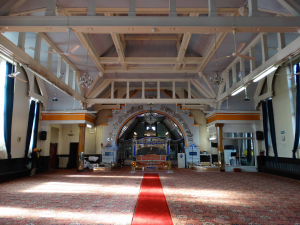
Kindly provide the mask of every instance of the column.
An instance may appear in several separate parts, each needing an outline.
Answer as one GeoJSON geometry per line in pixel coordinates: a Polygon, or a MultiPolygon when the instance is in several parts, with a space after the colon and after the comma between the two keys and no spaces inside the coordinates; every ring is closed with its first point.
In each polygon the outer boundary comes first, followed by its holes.
{"type": "Polygon", "coordinates": [[[209,8],[209,15],[207,16],[212,17],[217,17],[218,15],[218,13],[216,5],[216,0],[208,0],[209,8]]]}
{"type": "Polygon", "coordinates": [[[26,32],[19,32],[18,39],[18,47],[24,51],[25,51],[25,44],[26,32]]]}
{"type": "Polygon", "coordinates": [[[72,85],[72,89],[75,90],[76,90],[76,71],[73,70],[73,74],[72,85]]]}
{"type": "Polygon", "coordinates": [[[142,81],[142,99],[146,98],[145,97],[145,81],[142,81]]]}
{"type": "Polygon", "coordinates": [[[157,99],[160,99],[160,81],[157,81],[157,99]]]}
{"type": "Polygon", "coordinates": [[[78,156],[77,171],[79,172],[83,172],[84,170],[84,154],[85,138],[85,134],[86,124],[78,124],[80,130],[79,131],[79,139],[78,152],[78,156]]]}
{"type": "Polygon", "coordinates": [[[278,52],[284,48],[286,47],[284,46],[286,46],[284,33],[277,33],[278,41],[278,52]]]}
{"type": "Polygon", "coordinates": [[[216,124],[215,125],[215,126],[217,130],[217,135],[218,151],[218,161],[220,166],[221,172],[225,172],[224,154],[223,143],[223,129],[222,131],[224,124],[218,123],[216,124]]]}
{"type": "Polygon", "coordinates": [[[177,16],[176,5],[176,0],[169,0],[169,16],[177,16]]]}
{"type": "Polygon", "coordinates": [[[61,73],[62,65],[62,58],[59,54],[58,56],[58,60],[57,69],[57,77],[60,77],[61,73]]]}
{"type": "Polygon", "coordinates": [[[56,0],[47,0],[47,8],[45,12],[45,16],[55,16],[56,14],[56,0]]]}
{"type": "Polygon", "coordinates": [[[135,0],[129,0],[129,9],[128,16],[136,16],[135,5],[135,0]]]}
{"type": "Polygon", "coordinates": [[[126,91],[127,95],[126,93],[126,98],[129,99],[130,98],[129,93],[129,84],[130,84],[128,80],[127,82],[127,87],[126,91]]]}
{"type": "Polygon", "coordinates": [[[114,97],[114,81],[112,81],[111,84],[111,99],[115,98],[114,97]]]}
{"type": "Polygon", "coordinates": [[[172,81],[172,98],[175,99],[176,98],[175,91],[175,81],[172,81]]]}
{"type": "MultiPolygon", "coordinates": [[[[250,60],[250,70],[251,72],[255,70],[256,69],[255,60],[250,60]]],[[[249,54],[250,57],[255,57],[254,54],[254,48],[252,47],[250,47],[249,54]]]]}
{"type": "Polygon", "coordinates": [[[267,35],[265,34],[263,34],[261,39],[262,53],[262,63],[265,63],[268,59],[268,54],[267,39],[267,35]]]}
{"type": "Polygon", "coordinates": [[[236,70],[236,65],[232,66],[232,79],[234,85],[237,81],[236,70]]]}
{"type": "Polygon", "coordinates": [[[39,64],[40,63],[40,59],[41,47],[41,42],[42,38],[40,34],[36,33],[36,40],[35,45],[34,56],[35,62],[36,60],[39,64]]]}
{"type": "Polygon", "coordinates": [[[224,77],[226,85],[226,90],[227,92],[230,88],[229,75],[229,71],[224,71],[224,77]]]}
{"type": "Polygon", "coordinates": [[[188,99],[191,99],[191,82],[189,79],[188,84],[188,99]]]}
{"type": "Polygon", "coordinates": [[[251,17],[256,17],[260,16],[258,9],[258,7],[257,0],[248,0],[249,13],[248,16],[251,17]]]}
{"type": "Polygon", "coordinates": [[[242,58],[240,58],[240,67],[241,75],[241,79],[245,77],[245,66],[244,59],[242,58]]]}
{"type": "Polygon", "coordinates": [[[65,81],[66,84],[69,85],[69,81],[70,69],[70,65],[68,64],[66,64],[66,68],[65,81]]]}
{"type": "Polygon", "coordinates": [[[88,5],[87,17],[88,16],[96,16],[96,7],[95,0],[89,0],[88,5]]]}
{"type": "MultiPolygon", "coordinates": [[[[52,66],[53,58],[53,54],[48,53],[47,62],[47,68],[51,73],[52,71],[52,66]]],[[[53,51],[53,47],[52,46],[48,46],[48,51],[51,52],[53,51]]]]}

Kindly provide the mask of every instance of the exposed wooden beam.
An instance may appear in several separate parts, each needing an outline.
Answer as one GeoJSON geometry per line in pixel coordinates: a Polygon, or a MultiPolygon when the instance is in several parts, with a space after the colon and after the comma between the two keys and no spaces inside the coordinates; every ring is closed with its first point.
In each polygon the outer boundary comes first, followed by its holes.
{"type": "MultiPolygon", "coordinates": [[[[216,101],[215,99],[173,99],[167,98],[169,99],[165,99],[159,98],[161,99],[150,99],[149,101],[154,104],[199,104],[214,105],[216,101]]],[[[143,104],[145,103],[145,99],[128,99],[124,98],[118,99],[105,99],[101,98],[95,99],[90,98],[86,100],[86,102],[88,106],[89,107],[95,104],[143,104]]]]}
{"type": "Polygon", "coordinates": [[[300,4],[294,0],[277,0],[280,4],[284,6],[289,12],[295,16],[300,16],[300,4]]]}
{"type": "Polygon", "coordinates": [[[26,0],[8,0],[10,1],[5,1],[5,3],[1,6],[0,11],[0,16],[9,16],[12,12],[23,4],[26,0]]]}
{"type": "Polygon", "coordinates": [[[204,97],[209,98],[214,98],[214,95],[201,84],[198,80],[194,79],[192,80],[191,81],[192,84],[204,97]]]}
{"type": "Polygon", "coordinates": [[[5,37],[2,35],[0,35],[0,51],[2,52],[9,57],[9,58],[14,57],[16,61],[17,61],[24,65],[27,65],[40,74],[46,79],[51,82],[53,83],[60,88],[70,95],[74,96],[78,101],[84,102],[85,98],[70,87],[67,85],[60,79],[53,74],[52,71],[47,70],[47,69],[35,60],[22,50],[9,40],[5,37]]]}
{"type": "Polygon", "coordinates": [[[215,92],[210,84],[205,76],[201,71],[200,73],[198,73],[201,78],[203,79],[210,90],[213,96],[216,97],[217,97],[216,93],[215,92]]]}
{"type": "Polygon", "coordinates": [[[146,35],[141,35],[135,36],[131,35],[129,35],[124,36],[124,38],[125,41],[131,40],[129,41],[134,40],[143,40],[156,41],[160,40],[158,41],[176,41],[178,40],[178,36],[170,35],[166,36],[168,35],[161,36],[163,35],[150,35],[152,36],[146,35]]]}
{"type": "Polygon", "coordinates": [[[259,17],[260,15],[258,9],[258,5],[257,0],[248,0],[248,4],[249,12],[248,16],[251,17],[259,17]]]}
{"type": "Polygon", "coordinates": [[[120,61],[122,64],[123,69],[126,70],[127,70],[127,66],[125,62],[125,55],[124,51],[120,38],[119,34],[113,33],[111,35],[115,46],[116,48],[117,53],[120,61]]]}
{"type": "Polygon", "coordinates": [[[97,88],[92,91],[91,92],[87,97],[90,98],[95,98],[100,94],[111,84],[111,80],[104,80],[97,88]]]}
{"type": "Polygon", "coordinates": [[[151,67],[133,66],[127,66],[127,70],[125,70],[121,67],[105,67],[105,73],[197,73],[197,68],[195,67],[191,67],[179,68],[179,70],[175,72],[173,67],[151,67]]]}
{"type": "MultiPolygon", "coordinates": [[[[157,28],[157,33],[165,34],[176,33],[217,33],[215,32],[223,33],[232,32],[232,27],[234,23],[237,32],[259,33],[260,32],[275,33],[280,32],[284,33],[289,32],[297,32],[299,25],[298,19],[294,17],[265,17],[263,20],[259,17],[173,17],[114,17],[103,17],[99,16],[95,17],[71,16],[69,19],[69,25],[75,32],[92,33],[141,33],[148,34],[153,33],[152,29],[153,27],[157,28]]],[[[0,28],[4,27],[6,31],[17,32],[65,32],[68,21],[68,18],[60,16],[60,17],[33,16],[25,17],[20,20],[19,17],[10,17],[2,17],[0,21],[0,28]]]]}
{"type": "MultiPolygon", "coordinates": [[[[176,64],[177,62],[177,58],[175,57],[126,57],[124,63],[129,64],[176,64]]],[[[100,63],[103,64],[115,64],[120,63],[119,59],[116,57],[100,57],[100,63]]],[[[202,61],[202,57],[185,57],[183,60],[184,64],[200,64],[202,61]]]]}
{"type": "Polygon", "coordinates": [[[296,46],[300,46],[300,37],[299,37],[287,46],[272,57],[270,58],[264,63],[242,79],[237,83],[233,85],[230,89],[219,95],[218,96],[217,100],[219,101],[224,99],[228,96],[234,91],[244,85],[251,83],[254,78],[259,74],[274,65],[277,65],[282,63],[282,61],[286,61],[288,56],[292,54],[298,53],[300,50],[300,48],[294,47],[296,46]]]}
{"type": "Polygon", "coordinates": [[[191,36],[191,33],[185,33],[183,36],[182,42],[179,50],[177,58],[177,62],[174,67],[175,71],[178,71],[180,67],[183,62],[185,56],[186,50],[188,46],[191,36]]]}

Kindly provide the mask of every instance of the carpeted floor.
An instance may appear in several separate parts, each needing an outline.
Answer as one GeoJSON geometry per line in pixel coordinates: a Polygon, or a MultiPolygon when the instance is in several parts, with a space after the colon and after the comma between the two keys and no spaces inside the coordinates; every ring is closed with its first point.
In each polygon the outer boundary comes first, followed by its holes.
{"type": "MultiPolygon", "coordinates": [[[[123,168],[110,172],[98,173],[88,172],[78,173],[74,170],[58,170],[29,177],[13,180],[8,182],[0,183],[0,224],[109,224],[131,224],[139,193],[143,174],[129,174],[130,168],[123,168]]],[[[184,169],[173,169],[174,174],[159,173],[160,180],[168,204],[172,219],[174,224],[201,224],[205,225],[224,224],[300,224],[300,181],[258,173],[198,173],[184,169]]]]}

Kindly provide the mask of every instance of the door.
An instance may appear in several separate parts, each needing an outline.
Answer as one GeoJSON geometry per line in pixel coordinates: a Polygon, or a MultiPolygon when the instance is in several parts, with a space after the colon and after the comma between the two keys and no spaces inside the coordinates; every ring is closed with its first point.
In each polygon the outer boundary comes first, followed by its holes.
{"type": "Polygon", "coordinates": [[[54,169],[57,168],[57,144],[50,143],[50,158],[49,167],[50,169],[54,169]]]}
{"type": "Polygon", "coordinates": [[[77,163],[78,151],[78,147],[79,143],[70,143],[69,159],[68,169],[69,168],[77,168],[77,163]]]}

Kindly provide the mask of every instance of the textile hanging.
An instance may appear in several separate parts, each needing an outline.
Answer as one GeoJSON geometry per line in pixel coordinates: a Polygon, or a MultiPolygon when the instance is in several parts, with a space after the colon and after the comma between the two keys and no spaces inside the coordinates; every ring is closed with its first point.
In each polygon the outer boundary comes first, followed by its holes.
{"type": "Polygon", "coordinates": [[[35,111],[35,101],[31,101],[29,113],[28,123],[27,132],[26,140],[25,151],[25,162],[27,165],[29,146],[30,148],[30,143],[31,139],[32,131],[33,124],[35,111]]]}
{"type": "MultiPolygon", "coordinates": [[[[296,115],[295,134],[293,150],[293,159],[296,159],[296,152],[298,148],[299,144],[300,134],[300,79],[299,75],[296,75],[296,111],[296,115]]],[[[296,66],[296,73],[300,72],[300,67],[299,62],[296,66]]]]}
{"type": "Polygon", "coordinates": [[[276,140],[275,125],[274,118],[273,107],[272,100],[268,100],[267,103],[268,108],[268,112],[270,128],[270,133],[273,149],[274,150],[275,162],[278,163],[278,158],[277,147],[276,140]]]}
{"type": "Polygon", "coordinates": [[[40,105],[40,104],[38,101],[36,104],[36,108],[34,120],[34,126],[33,141],[33,148],[36,148],[37,144],[38,133],[39,121],[40,105]]]}
{"type": "Polygon", "coordinates": [[[6,75],[5,80],[4,101],[4,137],[7,154],[8,159],[11,159],[11,139],[12,119],[13,113],[14,93],[14,78],[13,78],[6,76],[14,72],[14,67],[11,63],[7,62],[6,63],[6,75]]]}
{"type": "Polygon", "coordinates": [[[268,154],[269,144],[268,127],[268,117],[267,104],[266,102],[262,102],[262,106],[263,120],[264,139],[265,139],[266,156],[266,161],[269,162],[269,158],[268,154]]]}

